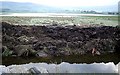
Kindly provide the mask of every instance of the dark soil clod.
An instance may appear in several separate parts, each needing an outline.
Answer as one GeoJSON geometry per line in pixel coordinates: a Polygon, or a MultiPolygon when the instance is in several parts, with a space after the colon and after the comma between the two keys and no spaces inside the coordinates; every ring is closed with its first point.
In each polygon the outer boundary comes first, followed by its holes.
{"type": "MultiPolygon", "coordinates": [[[[56,56],[67,55],[80,54],[84,54],[91,53],[92,49],[95,48],[99,54],[109,53],[113,53],[114,52],[119,53],[120,45],[120,28],[118,27],[104,26],[98,27],[94,27],[82,28],[75,26],[68,27],[64,27],[56,25],[49,27],[51,26],[24,26],[12,25],[5,22],[2,22],[2,43],[3,47],[5,47],[3,53],[5,53],[6,54],[4,51],[9,50],[9,51],[13,51],[13,54],[20,56],[24,55],[25,56],[29,56],[33,53],[35,57],[37,55],[42,57],[42,54],[40,52],[44,53],[43,56],[56,56]],[[40,53],[41,55],[39,55],[40,53]],[[31,47],[28,47],[29,46],[31,47]],[[20,48],[17,48],[18,47],[20,48]]],[[[11,52],[7,52],[9,53],[11,52]]],[[[4,57],[4,54],[3,55],[4,57]]]]}

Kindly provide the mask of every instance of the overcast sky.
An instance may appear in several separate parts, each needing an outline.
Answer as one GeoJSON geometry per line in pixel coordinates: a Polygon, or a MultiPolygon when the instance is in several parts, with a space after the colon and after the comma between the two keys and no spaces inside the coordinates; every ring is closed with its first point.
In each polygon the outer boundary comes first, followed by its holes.
{"type": "Polygon", "coordinates": [[[73,7],[86,6],[104,6],[113,5],[117,5],[119,1],[120,0],[0,0],[1,1],[7,1],[20,2],[28,2],[40,4],[45,5],[51,6],[62,7],[73,7]]]}

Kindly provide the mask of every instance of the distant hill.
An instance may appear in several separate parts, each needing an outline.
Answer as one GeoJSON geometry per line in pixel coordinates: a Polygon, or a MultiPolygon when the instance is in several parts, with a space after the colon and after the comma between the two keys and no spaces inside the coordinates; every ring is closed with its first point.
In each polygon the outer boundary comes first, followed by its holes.
{"type": "MultiPolygon", "coordinates": [[[[13,2],[9,2],[3,1],[2,4],[2,8],[0,8],[2,11],[3,12],[25,12],[23,13],[28,12],[35,12],[33,13],[40,12],[57,12],[62,10],[59,9],[58,11],[58,8],[48,6],[42,5],[31,3],[25,3],[13,2]]],[[[0,1],[0,3],[1,3],[1,2],[0,1]]]]}

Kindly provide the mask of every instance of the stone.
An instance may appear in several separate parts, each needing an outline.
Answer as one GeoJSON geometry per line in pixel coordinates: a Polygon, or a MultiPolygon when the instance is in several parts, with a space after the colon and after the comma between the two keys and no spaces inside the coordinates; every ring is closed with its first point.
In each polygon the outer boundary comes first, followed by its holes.
{"type": "Polygon", "coordinates": [[[37,52],[33,49],[32,45],[19,45],[15,46],[14,50],[15,48],[15,53],[19,56],[27,56],[31,54],[35,54],[37,52]]]}
{"type": "Polygon", "coordinates": [[[39,57],[48,57],[49,55],[43,51],[40,51],[36,53],[36,56],[39,57]]]}

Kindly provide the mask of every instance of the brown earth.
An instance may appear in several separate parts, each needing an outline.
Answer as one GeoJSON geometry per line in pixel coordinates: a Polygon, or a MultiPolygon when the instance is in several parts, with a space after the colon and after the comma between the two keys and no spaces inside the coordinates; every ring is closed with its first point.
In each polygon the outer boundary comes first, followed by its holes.
{"type": "Polygon", "coordinates": [[[50,26],[27,26],[11,25],[5,22],[3,22],[1,23],[2,27],[2,55],[5,56],[38,56],[42,57],[53,56],[74,55],[79,54],[87,54],[89,53],[95,55],[93,54],[101,55],[99,54],[112,53],[119,53],[120,45],[120,28],[118,27],[103,26],[97,27],[93,27],[83,28],[75,26],[64,26],[66,27],[56,25],[50,26]]]}

